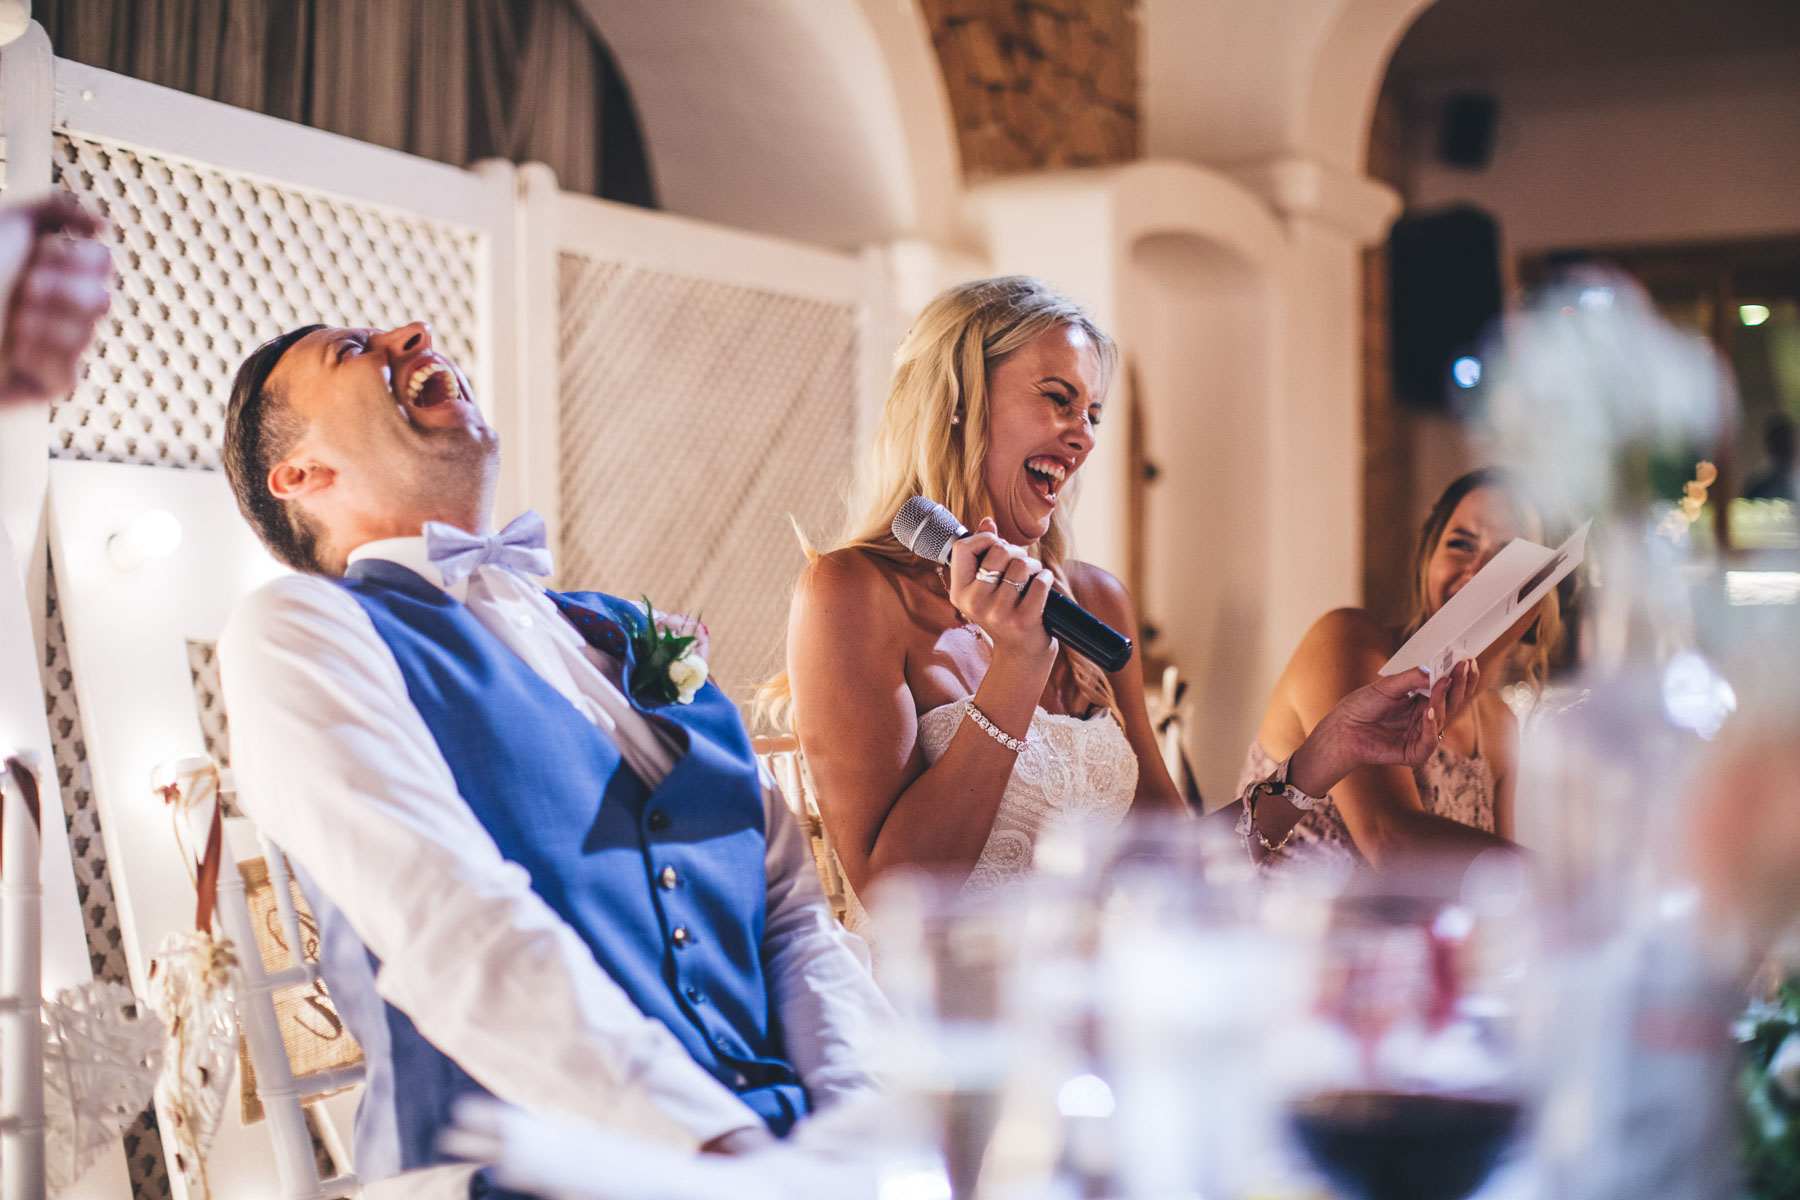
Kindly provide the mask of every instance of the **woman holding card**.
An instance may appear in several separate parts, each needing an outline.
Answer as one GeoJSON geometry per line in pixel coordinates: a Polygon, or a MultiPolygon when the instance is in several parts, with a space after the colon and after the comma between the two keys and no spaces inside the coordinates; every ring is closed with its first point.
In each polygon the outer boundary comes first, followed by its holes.
{"type": "Polygon", "coordinates": [[[1354,770],[1324,797],[1310,798],[1285,785],[1281,762],[1344,695],[1372,681],[1395,651],[1515,537],[1542,541],[1542,525],[1510,473],[1491,468],[1468,473],[1449,485],[1426,519],[1414,559],[1412,613],[1401,629],[1386,628],[1364,609],[1343,608],[1324,615],[1305,635],[1275,687],[1256,741],[1251,745],[1240,785],[1243,807],[1238,826],[1254,859],[1268,872],[1304,865],[1346,872],[1366,863],[1378,868],[1397,858],[1432,854],[1464,861],[1487,849],[1510,845],[1518,732],[1516,720],[1495,689],[1513,659],[1533,687],[1541,685],[1562,628],[1555,590],[1471,663],[1479,693],[1440,731],[1437,749],[1418,767],[1370,766],[1354,770]]]}

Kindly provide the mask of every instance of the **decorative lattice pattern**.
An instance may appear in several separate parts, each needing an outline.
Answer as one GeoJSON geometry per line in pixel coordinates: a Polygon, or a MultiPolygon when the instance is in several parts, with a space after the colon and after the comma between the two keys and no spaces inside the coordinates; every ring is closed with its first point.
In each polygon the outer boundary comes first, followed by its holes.
{"type": "MultiPolygon", "coordinates": [[[[78,899],[82,910],[93,973],[97,979],[128,985],[128,970],[123,951],[123,938],[108,870],[99,814],[94,800],[66,636],[53,571],[48,576],[45,655],[46,704],[59,790],[62,799],[78,899]]],[[[147,1109],[124,1134],[123,1144],[135,1200],[164,1200],[172,1194],[153,1107],[147,1109]]]]}
{"type": "MultiPolygon", "coordinates": [[[[55,180],[108,218],[116,268],[113,308],[85,359],[78,387],[51,410],[51,456],[209,469],[219,467],[224,412],[232,376],[243,357],[266,338],[307,323],[387,326],[418,318],[431,320],[440,345],[469,371],[475,370],[483,238],[475,231],[180,162],[93,139],[54,135],[55,180]]],[[[47,656],[47,703],[78,888],[96,977],[125,982],[127,971],[64,636],[52,581],[47,656]]],[[[135,1197],[162,1200],[171,1193],[153,1113],[148,1112],[123,1138],[135,1197]]],[[[210,646],[189,644],[198,709],[209,752],[224,761],[229,749],[210,646]]]]}
{"type": "MultiPolygon", "coordinates": [[[[219,668],[216,653],[216,642],[189,638],[186,643],[189,664],[206,753],[221,767],[229,767],[229,735],[219,676],[219,668]]],[[[229,802],[230,797],[229,793],[221,795],[221,800],[229,802]]]]}
{"type": "MultiPolygon", "coordinates": [[[[205,753],[220,767],[230,767],[228,723],[220,683],[215,641],[188,639],[186,644],[198,718],[201,726],[205,753]]],[[[234,791],[222,790],[219,799],[222,815],[227,818],[240,818],[244,815],[237,805],[234,791]]]]}
{"type": "Polygon", "coordinates": [[[804,560],[788,518],[814,533],[835,528],[852,469],[858,328],[855,307],[710,282],[567,253],[560,260],[562,587],[599,589],[634,598],[645,592],[660,609],[704,616],[712,637],[712,673],[741,703],[755,683],[779,666],[791,586],[804,560]]]}
{"type": "Polygon", "coordinates": [[[85,362],[78,388],[52,410],[52,456],[216,469],[229,385],[239,363],[257,344],[286,330],[308,323],[387,326],[421,318],[431,320],[440,343],[469,372],[474,368],[481,237],[473,231],[176,161],[90,139],[57,134],[54,141],[56,179],[108,217],[118,271],[113,308],[85,362]]]}
{"type": "Polygon", "coordinates": [[[92,971],[96,979],[129,985],[122,935],[104,849],[101,821],[92,789],[85,739],[53,570],[48,578],[45,656],[46,704],[56,770],[66,820],[77,893],[87,931],[92,971]]]}

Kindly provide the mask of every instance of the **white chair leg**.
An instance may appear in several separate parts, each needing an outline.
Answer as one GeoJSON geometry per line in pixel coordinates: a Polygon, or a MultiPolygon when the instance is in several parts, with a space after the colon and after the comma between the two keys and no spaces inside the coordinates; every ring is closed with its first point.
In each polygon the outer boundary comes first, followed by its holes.
{"type": "Polygon", "coordinates": [[[40,831],[11,775],[5,775],[0,793],[0,827],[5,845],[0,853],[0,904],[4,904],[0,947],[0,1043],[4,1066],[0,1071],[0,1194],[8,1200],[43,1200],[45,1193],[45,1129],[41,1003],[41,934],[40,831]]]}
{"type": "Polygon", "coordinates": [[[227,938],[236,946],[244,977],[246,994],[241,1007],[242,1029],[256,1073],[256,1090],[262,1102],[273,1147],[283,1200],[319,1200],[322,1194],[298,1086],[291,1071],[273,1005],[270,978],[262,964],[245,899],[243,879],[233,863],[220,871],[218,912],[227,938]]]}

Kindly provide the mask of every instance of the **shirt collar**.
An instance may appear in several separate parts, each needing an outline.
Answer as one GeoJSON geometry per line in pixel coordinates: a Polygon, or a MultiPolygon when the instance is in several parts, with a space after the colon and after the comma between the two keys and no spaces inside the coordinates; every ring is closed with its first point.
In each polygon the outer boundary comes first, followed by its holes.
{"type": "Polygon", "coordinates": [[[453,586],[446,586],[442,573],[428,556],[424,536],[415,536],[381,539],[363,544],[349,553],[347,562],[352,564],[364,559],[377,559],[392,562],[414,572],[433,585],[443,590],[460,602],[466,599],[467,579],[460,580],[453,586]]]}

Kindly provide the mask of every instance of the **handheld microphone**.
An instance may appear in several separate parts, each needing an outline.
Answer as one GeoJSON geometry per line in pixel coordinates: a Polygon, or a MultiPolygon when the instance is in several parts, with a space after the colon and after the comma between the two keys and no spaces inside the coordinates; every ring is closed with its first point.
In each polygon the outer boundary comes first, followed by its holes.
{"type": "MultiPolygon", "coordinates": [[[[1130,661],[1133,642],[1098,619],[1062,593],[1052,590],[1047,599],[1043,619],[1045,628],[1063,644],[1100,665],[1109,672],[1119,671],[1130,661]]],[[[919,556],[938,563],[948,563],[953,543],[970,534],[946,508],[924,497],[915,496],[906,501],[893,521],[893,533],[900,543],[919,556]]]]}

